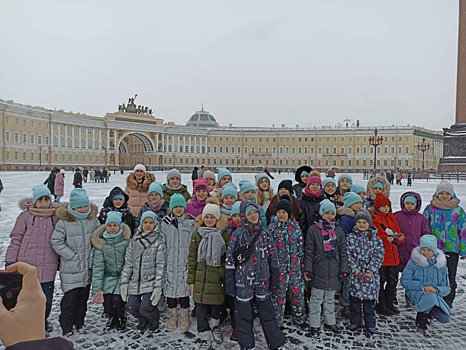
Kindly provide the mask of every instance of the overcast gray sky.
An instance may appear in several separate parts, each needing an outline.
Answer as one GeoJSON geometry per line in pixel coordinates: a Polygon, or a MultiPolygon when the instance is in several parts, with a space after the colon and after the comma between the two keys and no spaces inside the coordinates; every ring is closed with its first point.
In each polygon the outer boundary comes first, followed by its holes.
{"type": "Polygon", "coordinates": [[[135,93],[139,94],[136,102],[153,108],[155,116],[182,124],[203,104],[213,114],[221,125],[266,126],[277,124],[308,126],[334,125],[348,118],[361,121],[362,125],[400,125],[413,124],[438,129],[454,124],[458,17],[458,0],[276,0],[195,1],[45,0],[0,0],[0,98],[28,104],[98,115],[113,111],[135,93]]]}

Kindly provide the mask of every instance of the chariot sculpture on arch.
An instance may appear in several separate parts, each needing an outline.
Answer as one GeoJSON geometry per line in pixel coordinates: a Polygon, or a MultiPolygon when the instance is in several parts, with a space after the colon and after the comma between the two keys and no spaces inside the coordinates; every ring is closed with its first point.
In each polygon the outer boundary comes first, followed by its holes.
{"type": "Polygon", "coordinates": [[[128,99],[128,104],[126,107],[124,103],[120,105],[119,104],[118,111],[121,112],[132,113],[136,114],[147,115],[152,115],[152,109],[149,109],[149,107],[141,105],[137,105],[136,106],[135,101],[138,95],[136,94],[135,93],[134,97],[128,99]]]}

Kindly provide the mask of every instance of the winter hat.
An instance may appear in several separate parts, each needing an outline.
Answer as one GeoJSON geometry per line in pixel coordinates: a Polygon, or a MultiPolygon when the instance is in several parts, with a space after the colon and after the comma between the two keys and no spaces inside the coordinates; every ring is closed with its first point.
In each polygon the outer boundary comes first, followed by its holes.
{"type": "Polygon", "coordinates": [[[250,181],[246,180],[241,180],[239,183],[240,190],[241,194],[243,194],[249,191],[254,190],[255,190],[255,188],[250,181]]]}
{"type": "Polygon", "coordinates": [[[180,206],[185,208],[186,209],[187,204],[185,199],[182,194],[176,193],[171,196],[169,205],[170,211],[173,211],[174,208],[180,206]]]}
{"type": "Polygon", "coordinates": [[[292,181],[290,180],[283,180],[279,183],[278,187],[278,191],[282,188],[283,188],[287,189],[290,193],[291,194],[295,193],[292,185],[292,181]]]}
{"type": "Polygon", "coordinates": [[[353,184],[353,180],[351,176],[348,174],[343,174],[339,176],[338,181],[338,186],[342,180],[345,179],[349,180],[351,186],[353,184]]]}
{"type": "Polygon", "coordinates": [[[455,195],[454,189],[450,182],[446,181],[447,180],[442,180],[437,186],[435,194],[436,197],[441,192],[446,192],[450,193],[452,197],[455,195]]]}
{"type": "Polygon", "coordinates": [[[236,199],[238,199],[237,188],[233,183],[226,183],[222,188],[222,199],[227,195],[231,195],[236,199]]]}
{"type": "Polygon", "coordinates": [[[146,167],[142,164],[136,164],[133,170],[134,173],[137,170],[143,170],[141,171],[146,172],[146,167]]]}
{"type": "Polygon", "coordinates": [[[199,178],[194,181],[193,190],[194,195],[198,190],[204,190],[208,191],[208,186],[207,179],[203,178],[199,178]]]}
{"type": "Polygon", "coordinates": [[[345,207],[348,208],[349,208],[354,204],[359,202],[362,203],[362,200],[360,196],[353,192],[348,192],[344,194],[343,201],[345,207]]]}
{"type": "Polygon", "coordinates": [[[301,178],[303,176],[309,175],[309,172],[305,170],[302,170],[300,174],[301,178]]]}
{"type": "Polygon", "coordinates": [[[216,180],[215,174],[212,171],[208,170],[203,173],[203,178],[207,180],[208,179],[210,178],[216,180]]]}
{"type": "Polygon", "coordinates": [[[330,183],[333,183],[336,187],[337,185],[336,181],[332,178],[330,177],[326,177],[322,182],[322,186],[324,189],[326,185],[330,183]]]}
{"type": "Polygon", "coordinates": [[[292,210],[291,205],[291,201],[290,197],[286,195],[282,195],[278,201],[275,208],[276,212],[278,212],[278,210],[284,210],[289,214],[287,215],[291,216],[292,210]]]}
{"type": "Polygon", "coordinates": [[[364,220],[368,222],[370,226],[372,223],[372,219],[370,213],[365,209],[363,209],[359,211],[355,214],[355,223],[359,220],[363,219],[364,220]]]}
{"type": "Polygon", "coordinates": [[[217,176],[217,182],[220,182],[223,177],[226,176],[230,176],[232,179],[232,175],[231,173],[228,169],[224,168],[221,168],[218,173],[217,176]]]}
{"type": "Polygon", "coordinates": [[[152,182],[149,187],[148,193],[148,197],[151,193],[155,192],[158,193],[163,199],[163,191],[162,184],[159,182],[152,182]]]}
{"type": "Polygon", "coordinates": [[[143,223],[146,218],[151,218],[153,221],[155,225],[155,227],[156,229],[158,225],[157,216],[152,210],[147,210],[149,211],[144,212],[141,217],[140,223],[140,227],[142,227],[143,223]]]}
{"type": "Polygon", "coordinates": [[[65,174],[65,170],[63,169],[61,169],[60,172],[61,174],[65,174]]]}
{"type": "Polygon", "coordinates": [[[115,195],[112,199],[112,200],[119,199],[123,201],[124,203],[125,201],[125,196],[122,194],[119,194],[115,195]]]}
{"type": "Polygon", "coordinates": [[[403,203],[411,203],[415,205],[417,205],[417,200],[415,196],[413,195],[409,195],[404,198],[403,203]]]}
{"type": "Polygon", "coordinates": [[[258,212],[258,207],[253,204],[253,202],[249,201],[250,202],[245,209],[245,215],[247,216],[249,212],[253,210],[257,210],[258,212]]]}
{"type": "Polygon", "coordinates": [[[428,234],[422,236],[421,235],[419,248],[428,248],[433,251],[434,255],[437,255],[437,239],[434,235],[428,234]]]}
{"type": "Polygon", "coordinates": [[[239,201],[238,201],[234,203],[231,209],[230,213],[230,217],[231,217],[236,214],[240,214],[240,206],[241,202],[239,201]]]}
{"type": "Polygon", "coordinates": [[[180,172],[176,168],[169,170],[166,176],[166,178],[167,184],[172,178],[177,177],[181,180],[182,177],[180,172]]]}
{"type": "Polygon", "coordinates": [[[305,186],[309,186],[312,183],[318,183],[321,187],[322,185],[322,178],[321,180],[320,176],[315,175],[308,177],[307,185],[305,186]]]}
{"type": "Polygon", "coordinates": [[[50,200],[52,200],[52,196],[50,191],[48,187],[45,185],[41,184],[33,187],[33,204],[35,204],[37,200],[41,197],[46,196],[50,198],[50,200]]]}
{"type": "Polygon", "coordinates": [[[374,207],[377,209],[381,207],[382,206],[387,205],[391,207],[391,202],[389,198],[383,194],[381,193],[380,193],[376,195],[374,203],[374,207]]]}
{"type": "Polygon", "coordinates": [[[350,191],[355,193],[357,194],[363,192],[365,193],[366,191],[365,187],[359,184],[354,184],[350,186],[350,191]]]}
{"type": "Polygon", "coordinates": [[[372,187],[373,189],[375,188],[379,188],[383,190],[384,190],[384,186],[382,182],[378,181],[379,182],[375,182],[372,187]]]}
{"type": "Polygon", "coordinates": [[[116,211],[110,211],[107,215],[105,222],[105,226],[106,226],[110,223],[115,223],[119,225],[121,228],[122,224],[122,215],[120,212],[116,211]]]}
{"type": "Polygon", "coordinates": [[[256,174],[255,177],[255,182],[257,185],[262,178],[266,178],[269,179],[269,183],[270,181],[270,180],[267,174],[263,172],[256,174]]]}
{"type": "Polygon", "coordinates": [[[324,199],[324,200],[320,202],[320,205],[319,214],[322,215],[325,213],[330,211],[336,214],[336,208],[334,204],[329,200],[328,199],[324,199]]]}
{"type": "Polygon", "coordinates": [[[218,205],[211,203],[207,203],[204,208],[202,212],[202,219],[204,219],[206,215],[210,214],[214,216],[217,220],[219,220],[221,216],[220,208],[218,205]]]}
{"type": "Polygon", "coordinates": [[[90,203],[86,190],[81,188],[76,188],[71,191],[70,198],[70,204],[71,209],[74,209],[80,207],[88,206],[90,203]]]}

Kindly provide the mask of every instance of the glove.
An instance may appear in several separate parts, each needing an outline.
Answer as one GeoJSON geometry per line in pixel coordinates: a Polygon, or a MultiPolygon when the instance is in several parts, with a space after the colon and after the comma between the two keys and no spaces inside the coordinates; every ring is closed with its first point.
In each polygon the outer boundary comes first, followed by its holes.
{"type": "Polygon", "coordinates": [[[104,302],[103,291],[96,293],[93,295],[93,302],[96,304],[102,304],[104,302]]]}
{"type": "Polygon", "coordinates": [[[15,263],[12,262],[5,262],[5,268],[15,263]]]}
{"type": "Polygon", "coordinates": [[[150,299],[152,301],[152,305],[155,306],[157,305],[161,297],[162,292],[161,288],[155,288],[153,291],[151,296],[150,299]]]}
{"type": "Polygon", "coordinates": [[[120,289],[120,294],[123,301],[126,302],[128,298],[128,291],[129,285],[127,284],[121,284],[120,289]]]}

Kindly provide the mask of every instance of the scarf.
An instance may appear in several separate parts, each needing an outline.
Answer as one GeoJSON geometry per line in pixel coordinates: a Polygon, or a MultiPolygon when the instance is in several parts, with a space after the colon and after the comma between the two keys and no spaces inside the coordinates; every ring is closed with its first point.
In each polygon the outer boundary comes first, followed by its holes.
{"type": "Polygon", "coordinates": [[[153,201],[153,202],[149,200],[147,201],[147,205],[149,206],[152,211],[157,213],[161,208],[165,201],[163,199],[159,199],[161,200],[153,201]]]}
{"type": "Polygon", "coordinates": [[[119,232],[116,234],[109,234],[106,229],[103,234],[103,237],[108,240],[109,238],[110,240],[113,239],[120,237],[121,237],[121,236],[123,232],[123,228],[121,227],[119,232]]]}
{"type": "Polygon", "coordinates": [[[164,185],[169,189],[175,191],[176,191],[182,188],[183,185],[180,183],[176,188],[171,186],[168,182],[164,185]]]}
{"type": "Polygon", "coordinates": [[[206,266],[217,267],[221,267],[221,259],[222,255],[226,252],[225,242],[221,234],[223,230],[213,227],[199,227],[197,232],[201,235],[202,239],[199,245],[198,251],[197,262],[206,261],[206,266]]]}
{"type": "Polygon", "coordinates": [[[68,208],[68,212],[73,215],[76,219],[81,220],[87,219],[91,212],[91,207],[92,206],[88,205],[88,211],[85,213],[81,213],[74,211],[69,205],[68,208]]]}
{"type": "Polygon", "coordinates": [[[28,210],[33,216],[38,217],[49,217],[55,215],[56,209],[57,208],[49,208],[43,209],[32,207],[28,207],[28,210]]]}
{"type": "Polygon", "coordinates": [[[304,189],[305,193],[310,196],[313,197],[319,197],[322,193],[322,189],[318,189],[320,190],[316,192],[310,190],[308,186],[307,185],[304,189]]]}
{"type": "Polygon", "coordinates": [[[337,248],[338,242],[337,237],[335,231],[335,222],[329,222],[325,220],[321,220],[316,224],[322,231],[322,235],[324,250],[325,254],[328,259],[335,257],[336,254],[335,249],[337,248]]]}
{"type": "Polygon", "coordinates": [[[145,250],[155,241],[157,237],[157,233],[155,230],[153,231],[148,232],[140,230],[136,236],[135,235],[132,251],[133,257],[138,258],[142,255],[145,250]]]}
{"type": "Polygon", "coordinates": [[[430,203],[433,206],[438,209],[443,210],[450,210],[455,208],[459,205],[460,201],[458,198],[453,198],[450,200],[446,202],[442,201],[439,200],[438,197],[433,197],[430,203]]]}
{"type": "Polygon", "coordinates": [[[232,208],[233,207],[228,207],[224,204],[223,203],[220,209],[221,213],[223,213],[229,216],[230,216],[232,208]]]}

